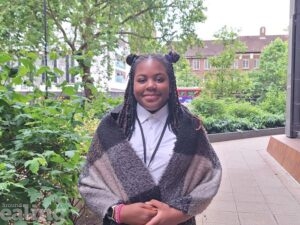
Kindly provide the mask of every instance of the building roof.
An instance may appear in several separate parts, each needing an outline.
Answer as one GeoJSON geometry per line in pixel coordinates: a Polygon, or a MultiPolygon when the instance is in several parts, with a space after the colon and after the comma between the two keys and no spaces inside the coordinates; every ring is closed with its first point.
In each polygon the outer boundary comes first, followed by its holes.
{"type": "MultiPolygon", "coordinates": [[[[239,36],[238,39],[245,44],[246,48],[246,50],[242,53],[261,53],[264,47],[269,44],[277,38],[279,38],[285,41],[289,40],[288,39],[288,35],[266,35],[266,31],[265,27],[261,27],[260,30],[260,34],[255,36],[239,36]]],[[[203,46],[195,46],[191,48],[190,48],[186,51],[185,56],[187,58],[205,58],[219,54],[223,49],[222,45],[218,43],[216,43],[216,40],[204,40],[203,42],[203,46]]]]}

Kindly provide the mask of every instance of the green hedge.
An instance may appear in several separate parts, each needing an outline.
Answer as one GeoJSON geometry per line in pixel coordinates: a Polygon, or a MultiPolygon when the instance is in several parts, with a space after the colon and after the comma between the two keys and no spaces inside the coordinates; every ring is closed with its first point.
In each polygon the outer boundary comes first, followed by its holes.
{"type": "MultiPolygon", "coordinates": [[[[203,97],[199,97],[193,100],[190,107],[193,112],[201,118],[206,128],[208,133],[220,133],[240,131],[247,130],[260,129],[280,127],[284,126],[285,120],[284,114],[281,109],[277,114],[269,112],[267,105],[270,105],[270,99],[268,103],[262,103],[259,105],[254,105],[248,102],[242,101],[238,101],[235,99],[214,99],[204,96],[203,97]]],[[[281,107],[282,110],[282,106],[277,106],[281,107]]]]}

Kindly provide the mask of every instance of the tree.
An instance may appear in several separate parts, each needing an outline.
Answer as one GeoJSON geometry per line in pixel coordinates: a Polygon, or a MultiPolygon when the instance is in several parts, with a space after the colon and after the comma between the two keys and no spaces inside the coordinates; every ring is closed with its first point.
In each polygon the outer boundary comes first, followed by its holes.
{"type": "MultiPolygon", "coordinates": [[[[43,43],[44,29],[42,3],[37,1],[31,1],[17,0],[5,1],[1,0],[0,3],[1,10],[0,15],[0,51],[7,51],[11,53],[16,53],[19,49],[35,51],[42,50],[43,43]]],[[[49,34],[51,35],[53,29],[49,29],[49,34]]],[[[52,28],[51,23],[49,20],[49,28],[52,28]]]]}
{"type": "Polygon", "coordinates": [[[231,97],[233,94],[240,93],[241,83],[246,82],[240,72],[232,67],[237,53],[243,51],[245,47],[243,43],[237,39],[238,35],[235,31],[224,26],[214,35],[216,39],[216,44],[222,45],[223,51],[219,55],[209,58],[209,61],[212,67],[212,70],[206,73],[205,76],[206,79],[204,85],[205,87],[203,91],[217,98],[222,97],[231,97]]]}
{"type": "MultiPolygon", "coordinates": [[[[84,1],[72,0],[67,3],[57,0],[47,0],[47,14],[49,34],[49,46],[53,46],[58,51],[75,56],[81,70],[82,79],[86,97],[92,98],[93,94],[92,91],[93,81],[91,75],[91,66],[93,63],[93,57],[97,55],[104,55],[102,64],[110,65],[110,57],[109,53],[117,47],[120,41],[127,43],[130,47],[131,51],[138,52],[146,52],[161,49],[163,45],[167,46],[175,40],[181,44],[176,47],[182,47],[197,41],[194,24],[202,21],[206,18],[203,13],[204,8],[202,4],[202,0],[173,0],[168,1],[162,0],[149,0],[141,1],[137,0],[123,1],[113,1],[88,0],[84,1]]],[[[25,46],[32,50],[40,50],[44,42],[42,29],[43,25],[42,5],[41,1],[34,0],[26,1],[19,1],[14,0],[6,2],[0,2],[1,9],[6,9],[1,14],[0,19],[1,23],[0,32],[1,35],[8,35],[9,39],[2,36],[3,46],[9,41],[10,45],[25,46]]]]}
{"type": "Polygon", "coordinates": [[[253,95],[257,96],[261,99],[263,99],[268,91],[271,90],[277,92],[282,92],[286,90],[287,71],[288,61],[288,43],[278,38],[265,47],[261,54],[260,61],[259,70],[252,73],[250,77],[253,79],[253,95]]]}
{"type": "Polygon", "coordinates": [[[174,67],[176,78],[177,86],[180,87],[196,87],[200,86],[200,81],[199,77],[192,73],[191,67],[187,59],[183,58],[181,58],[178,63],[176,63],[174,67]]]}

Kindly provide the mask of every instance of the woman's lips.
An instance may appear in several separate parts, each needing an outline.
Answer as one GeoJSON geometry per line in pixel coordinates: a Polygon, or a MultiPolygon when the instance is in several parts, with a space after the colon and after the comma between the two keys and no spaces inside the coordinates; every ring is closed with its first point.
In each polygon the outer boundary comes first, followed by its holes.
{"type": "Polygon", "coordinates": [[[159,95],[144,95],[144,98],[147,100],[153,101],[158,99],[159,97],[159,95]]]}

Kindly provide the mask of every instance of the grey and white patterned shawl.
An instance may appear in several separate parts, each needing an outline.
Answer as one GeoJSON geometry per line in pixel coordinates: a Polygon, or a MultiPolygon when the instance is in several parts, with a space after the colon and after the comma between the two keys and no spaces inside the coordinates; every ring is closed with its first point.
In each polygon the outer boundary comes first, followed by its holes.
{"type": "MultiPolygon", "coordinates": [[[[116,122],[117,114],[113,112],[103,118],[94,136],[87,158],[86,163],[80,176],[79,183],[79,191],[90,209],[100,218],[104,219],[104,215],[109,207],[118,203],[128,203],[143,202],[155,199],[162,201],[175,208],[187,214],[194,216],[202,212],[209,204],[217,192],[220,184],[222,171],[219,160],[209,142],[206,134],[203,128],[196,130],[193,119],[185,115],[181,118],[180,127],[174,149],[174,153],[158,184],[155,183],[151,175],[141,159],[138,157],[127,140],[122,130],[116,122]]],[[[191,219],[181,224],[190,225],[196,224],[193,216],[191,219]]]]}

